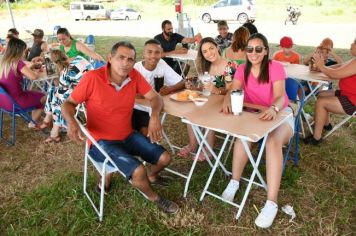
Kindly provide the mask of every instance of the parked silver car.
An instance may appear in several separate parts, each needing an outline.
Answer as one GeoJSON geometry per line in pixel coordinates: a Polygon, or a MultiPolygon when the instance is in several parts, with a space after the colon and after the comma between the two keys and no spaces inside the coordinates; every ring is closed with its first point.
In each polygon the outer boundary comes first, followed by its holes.
{"type": "Polygon", "coordinates": [[[248,22],[254,22],[256,18],[256,12],[255,7],[252,0],[220,0],[214,4],[210,7],[205,9],[201,12],[201,18],[206,24],[212,21],[216,23],[221,20],[233,21],[237,21],[242,24],[248,22]]]}

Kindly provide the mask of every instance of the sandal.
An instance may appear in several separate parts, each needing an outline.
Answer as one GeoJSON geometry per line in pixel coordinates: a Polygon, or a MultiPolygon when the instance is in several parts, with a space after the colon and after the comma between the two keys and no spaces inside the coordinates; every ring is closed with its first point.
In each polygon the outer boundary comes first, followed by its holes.
{"type": "Polygon", "coordinates": [[[189,144],[185,146],[177,153],[177,156],[184,158],[187,158],[190,153],[195,151],[195,148],[192,148],[189,144]]]}
{"type": "Polygon", "coordinates": [[[44,142],[47,143],[52,143],[50,142],[59,143],[61,141],[61,137],[59,135],[54,137],[50,136],[46,139],[45,140],[44,142]]]}
{"type": "MultiPolygon", "coordinates": [[[[207,159],[206,156],[203,151],[201,152],[200,153],[198,157],[197,158],[198,160],[196,161],[201,162],[207,161],[205,160],[207,159]]],[[[197,156],[195,156],[193,157],[192,158],[193,162],[196,157],[197,156]]],[[[211,159],[211,156],[208,156],[209,160],[211,159]]]]}
{"type": "Polygon", "coordinates": [[[33,124],[35,123],[30,122],[29,124],[28,122],[28,128],[32,130],[37,130],[35,131],[40,130],[41,130],[40,125],[39,123],[33,124]]]}
{"type": "MultiPolygon", "coordinates": [[[[94,189],[96,193],[101,194],[101,190],[100,183],[98,183],[95,187],[95,189],[94,189]]],[[[110,182],[109,186],[104,188],[104,193],[106,196],[111,189],[111,184],[110,182]]]]}
{"type": "Polygon", "coordinates": [[[43,130],[44,129],[48,128],[52,128],[52,122],[47,122],[43,121],[39,126],[39,129],[43,130]]]}

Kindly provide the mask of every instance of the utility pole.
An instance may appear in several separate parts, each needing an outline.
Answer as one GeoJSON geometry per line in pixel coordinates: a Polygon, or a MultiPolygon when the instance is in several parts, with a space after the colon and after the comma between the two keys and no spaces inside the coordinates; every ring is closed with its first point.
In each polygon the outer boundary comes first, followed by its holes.
{"type": "Polygon", "coordinates": [[[8,0],[6,0],[9,14],[10,14],[11,20],[12,20],[13,28],[16,28],[15,23],[12,12],[10,4],[10,1],[8,0]]]}

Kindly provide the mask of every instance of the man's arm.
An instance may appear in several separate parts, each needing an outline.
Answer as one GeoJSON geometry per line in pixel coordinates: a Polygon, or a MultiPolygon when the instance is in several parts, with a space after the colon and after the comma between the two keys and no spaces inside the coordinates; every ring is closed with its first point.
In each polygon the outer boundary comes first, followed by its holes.
{"type": "Polygon", "coordinates": [[[145,99],[149,100],[150,102],[152,111],[148,127],[148,135],[151,141],[152,142],[156,142],[160,140],[162,136],[162,127],[160,121],[160,113],[163,107],[163,102],[162,97],[157,94],[152,88],[151,90],[144,95],[145,99]]]}
{"type": "Polygon", "coordinates": [[[199,33],[193,37],[189,38],[188,37],[184,37],[182,40],[182,43],[194,43],[198,40],[197,39],[202,37],[200,33],[199,33]]]}
{"type": "Polygon", "coordinates": [[[186,54],[188,51],[188,49],[184,48],[177,48],[174,50],[166,52],[162,52],[162,57],[164,57],[174,54],[186,54]]]}
{"type": "Polygon", "coordinates": [[[79,126],[75,119],[74,118],[76,111],[77,104],[71,96],[70,95],[66,101],[65,101],[61,107],[61,111],[64,118],[67,124],[67,133],[70,139],[80,144],[84,139],[79,126]]]}

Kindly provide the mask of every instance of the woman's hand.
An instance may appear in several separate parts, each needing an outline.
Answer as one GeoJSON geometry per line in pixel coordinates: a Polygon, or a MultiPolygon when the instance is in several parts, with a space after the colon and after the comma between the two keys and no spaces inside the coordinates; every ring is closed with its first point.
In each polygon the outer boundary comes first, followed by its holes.
{"type": "Polygon", "coordinates": [[[215,94],[215,91],[216,93],[218,89],[216,87],[212,82],[207,82],[209,83],[203,84],[203,88],[206,90],[210,91],[210,92],[215,94]]]}
{"type": "Polygon", "coordinates": [[[224,114],[228,114],[232,113],[231,100],[231,98],[230,93],[227,93],[224,98],[223,104],[222,111],[224,114]]]}
{"type": "Polygon", "coordinates": [[[319,69],[320,68],[323,66],[324,66],[324,59],[320,52],[318,50],[317,52],[313,54],[313,56],[315,63],[319,69]]]}
{"type": "Polygon", "coordinates": [[[259,119],[262,120],[267,120],[265,121],[274,120],[276,118],[277,114],[277,112],[271,107],[267,109],[263,111],[264,112],[260,115],[259,119]]]}

